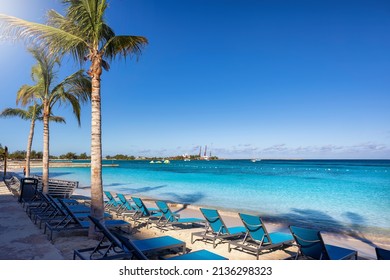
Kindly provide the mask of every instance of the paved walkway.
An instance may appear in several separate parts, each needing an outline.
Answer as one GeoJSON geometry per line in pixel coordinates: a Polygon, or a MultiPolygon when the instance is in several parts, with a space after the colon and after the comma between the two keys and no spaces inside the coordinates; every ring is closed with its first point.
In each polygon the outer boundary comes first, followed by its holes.
{"type": "Polygon", "coordinates": [[[22,205],[18,203],[17,199],[8,189],[4,182],[0,179],[0,260],[30,260],[34,259],[39,260],[63,260],[63,257],[58,250],[29,218],[22,207],[22,205]]]}

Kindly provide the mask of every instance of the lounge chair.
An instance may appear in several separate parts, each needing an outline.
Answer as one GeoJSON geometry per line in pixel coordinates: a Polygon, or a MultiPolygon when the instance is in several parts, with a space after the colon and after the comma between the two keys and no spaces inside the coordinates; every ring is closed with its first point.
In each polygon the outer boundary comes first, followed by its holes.
{"type": "Polygon", "coordinates": [[[109,230],[106,225],[101,224],[98,220],[90,216],[90,220],[94,223],[95,227],[103,234],[103,237],[96,247],[77,250],[74,251],[74,260],[77,257],[81,259],[147,259],[146,254],[154,254],[166,250],[177,250],[184,253],[186,250],[186,244],[182,241],[169,236],[165,236],[131,241],[123,236],[109,230]],[[106,244],[103,243],[107,240],[106,244]]]}
{"type": "Polygon", "coordinates": [[[231,246],[233,245],[244,250],[251,252],[255,254],[257,260],[262,251],[282,247],[286,245],[291,245],[294,241],[293,236],[289,233],[275,232],[269,233],[266,228],[264,224],[259,216],[250,215],[241,213],[238,213],[246,229],[246,234],[242,240],[233,240],[229,242],[228,250],[231,251],[231,246]]]}
{"type": "Polygon", "coordinates": [[[187,253],[182,255],[171,257],[165,260],[227,260],[229,259],[222,256],[209,251],[204,249],[201,250],[195,251],[187,253]]]}
{"type": "Polygon", "coordinates": [[[233,239],[238,238],[244,236],[246,232],[246,228],[241,226],[235,227],[227,227],[221,217],[218,211],[214,209],[210,209],[200,208],[201,211],[206,220],[206,227],[204,232],[195,232],[191,234],[191,242],[193,243],[197,240],[193,240],[194,236],[198,236],[201,237],[201,240],[212,240],[214,249],[216,246],[215,240],[219,240],[218,239],[222,241],[226,239],[233,239]]]}
{"type": "Polygon", "coordinates": [[[375,247],[375,249],[376,255],[378,260],[390,260],[390,250],[382,249],[384,248],[375,247]]]}
{"type": "MultiPolygon", "coordinates": [[[[46,222],[45,224],[44,233],[46,233],[47,229],[50,231],[49,236],[49,240],[53,240],[53,231],[58,231],[56,232],[67,230],[88,230],[90,223],[88,220],[84,220],[77,217],[74,212],[70,209],[68,205],[59,198],[59,201],[63,207],[64,211],[65,211],[66,215],[63,219],[58,222],[57,221],[53,222],[46,222]]],[[[126,227],[130,230],[131,224],[123,220],[105,220],[105,225],[108,227],[112,227],[119,228],[126,227]]]]}
{"type": "Polygon", "coordinates": [[[107,197],[108,201],[105,202],[105,208],[113,209],[117,210],[116,209],[120,208],[121,204],[121,203],[117,201],[111,193],[112,192],[106,191],[104,191],[105,196],[107,197]]]}
{"type": "MultiPolygon", "coordinates": [[[[42,222],[48,222],[59,221],[63,219],[68,215],[60,203],[57,198],[54,198],[50,195],[46,194],[42,194],[43,198],[48,202],[49,207],[43,211],[35,215],[33,220],[36,225],[39,219],[39,228],[41,228],[42,222]]],[[[90,216],[91,208],[83,204],[79,204],[77,201],[68,199],[62,199],[63,202],[67,204],[69,208],[74,214],[77,218],[82,219],[88,218],[89,214],[90,216]]],[[[106,212],[104,214],[104,218],[112,218],[112,215],[106,212]]]]}
{"type": "Polygon", "coordinates": [[[322,237],[320,231],[304,228],[293,226],[289,226],[290,230],[299,249],[295,259],[297,259],[301,256],[308,259],[323,260],[332,260],[353,259],[357,259],[357,251],[345,248],[332,245],[325,244],[322,237]]]}
{"type": "Polygon", "coordinates": [[[125,196],[124,194],[118,193],[117,192],[117,196],[121,204],[121,206],[118,210],[117,212],[124,216],[133,215],[137,212],[137,208],[136,205],[132,204],[125,196]]]}
{"type": "Polygon", "coordinates": [[[148,221],[153,218],[158,218],[158,219],[162,217],[162,213],[160,212],[159,212],[158,208],[150,208],[146,207],[146,206],[141,198],[137,197],[132,197],[133,202],[134,202],[137,209],[135,215],[132,217],[136,220],[138,220],[142,218],[146,218],[149,220],[148,221]]]}
{"type": "Polygon", "coordinates": [[[133,259],[146,260],[149,258],[145,255],[152,252],[156,253],[168,249],[178,250],[183,252],[183,254],[175,257],[167,258],[167,260],[228,260],[221,256],[205,250],[197,251],[185,254],[186,249],[185,242],[179,240],[168,236],[159,237],[133,241],[115,232],[111,232],[108,228],[100,223],[97,219],[90,217],[91,220],[97,228],[103,234],[103,238],[96,247],[92,248],[82,249],[74,251],[74,259],[78,258],[83,259],[133,259]],[[103,241],[109,241],[104,245],[103,241]]]}
{"type": "Polygon", "coordinates": [[[158,221],[157,226],[161,228],[166,226],[169,225],[173,226],[177,225],[186,224],[205,224],[206,220],[205,219],[195,218],[180,218],[179,214],[174,214],[168,205],[165,201],[157,200],[159,201],[155,201],[155,202],[162,214],[162,218],[158,221]]]}

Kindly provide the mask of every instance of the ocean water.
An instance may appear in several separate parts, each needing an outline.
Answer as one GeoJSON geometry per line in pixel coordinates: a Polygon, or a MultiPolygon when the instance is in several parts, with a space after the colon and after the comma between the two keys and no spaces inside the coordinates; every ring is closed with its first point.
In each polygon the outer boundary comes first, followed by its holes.
{"type": "MultiPolygon", "coordinates": [[[[388,235],[390,231],[390,160],[264,160],[253,163],[249,160],[222,160],[218,161],[173,161],[169,164],[151,164],[147,161],[114,161],[120,167],[103,167],[103,189],[127,194],[209,207],[221,208],[237,212],[255,213],[261,215],[264,219],[308,226],[334,231],[358,234],[372,233],[388,235]]],[[[49,176],[61,179],[78,180],[83,188],[90,186],[90,168],[52,168],[49,176]]]]}

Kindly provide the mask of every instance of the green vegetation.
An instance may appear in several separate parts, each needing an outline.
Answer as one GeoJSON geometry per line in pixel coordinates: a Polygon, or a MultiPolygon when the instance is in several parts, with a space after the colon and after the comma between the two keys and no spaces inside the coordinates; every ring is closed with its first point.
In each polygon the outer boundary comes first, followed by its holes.
{"type": "MultiPolygon", "coordinates": [[[[92,215],[99,220],[103,220],[104,208],[102,177],[102,149],[101,126],[101,77],[103,70],[110,70],[109,62],[117,58],[125,58],[129,56],[139,56],[143,47],[148,43],[147,38],[140,36],[123,35],[117,36],[112,28],[106,23],[106,11],[108,4],[106,0],[89,0],[77,1],[63,0],[65,8],[65,16],[51,9],[47,15],[47,24],[43,24],[31,22],[11,16],[0,14],[0,27],[6,35],[12,35],[28,43],[35,42],[45,46],[54,54],[69,54],[79,62],[90,61],[90,66],[88,73],[92,81],[91,98],[91,117],[92,121],[91,130],[91,175],[91,201],[92,215]]],[[[92,224],[89,230],[89,237],[96,237],[97,234],[92,224]]],[[[43,173],[43,185],[48,179],[48,174],[43,173]]],[[[44,160],[49,158],[44,151],[44,160]]]]}

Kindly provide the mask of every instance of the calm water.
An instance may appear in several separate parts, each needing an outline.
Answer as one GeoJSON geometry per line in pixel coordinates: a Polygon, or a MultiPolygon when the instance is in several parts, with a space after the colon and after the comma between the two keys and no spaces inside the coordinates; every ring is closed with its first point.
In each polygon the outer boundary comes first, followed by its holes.
{"type": "MultiPolygon", "coordinates": [[[[103,180],[105,190],[179,202],[260,214],[266,219],[281,220],[291,223],[314,225],[323,229],[336,229],[342,231],[368,232],[389,234],[390,230],[390,160],[312,160],[290,161],[263,160],[255,163],[248,160],[226,160],[224,161],[173,161],[169,164],[151,164],[146,161],[115,161],[120,167],[103,167],[103,180]]],[[[64,179],[78,180],[81,186],[88,187],[90,183],[90,168],[52,168],[49,175],[64,179]]]]}

